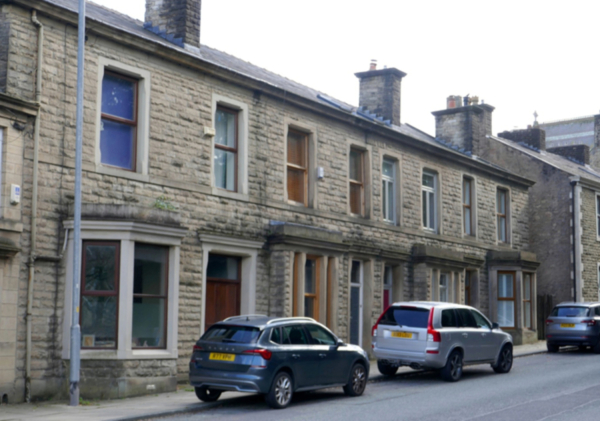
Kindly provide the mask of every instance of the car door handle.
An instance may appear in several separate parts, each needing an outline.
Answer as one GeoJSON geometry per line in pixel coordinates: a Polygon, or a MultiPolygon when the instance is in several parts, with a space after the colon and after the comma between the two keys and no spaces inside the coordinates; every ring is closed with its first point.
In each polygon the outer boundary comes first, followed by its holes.
{"type": "Polygon", "coordinates": [[[462,333],[462,336],[466,338],[468,337],[468,333],[462,333]]]}
{"type": "Polygon", "coordinates": [[[291,357],[295,359],[297,359],[301,356],[298,354],[292,354],[291,357]]]}
{"type": "Polygon", "coordinates": [[[320,359],[321,358],[325,358],[327,354],[319,354],[320,359]]]}

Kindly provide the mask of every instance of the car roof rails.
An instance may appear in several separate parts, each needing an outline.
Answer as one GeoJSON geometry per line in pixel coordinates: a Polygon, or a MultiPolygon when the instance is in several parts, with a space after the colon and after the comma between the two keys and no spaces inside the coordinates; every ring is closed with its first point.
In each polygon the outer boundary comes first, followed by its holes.
{"type": "Polygon", "coordinates": [[[261,318],[268,317],[268,316],[260,314],[250,314],[246,315],[241,315],[229,317],[223,320],[225,321],[244,320],[248,321],[251,319],[261,318]]]}
{"type": "Polygon", "coordinates": [[[267,324],[269,324],[282,321],[288,321],[292,320],[303,321],[315,321],[315,319],[308,317],[285,317],[281,318],[276,318],[268,321],[267,324]]]}

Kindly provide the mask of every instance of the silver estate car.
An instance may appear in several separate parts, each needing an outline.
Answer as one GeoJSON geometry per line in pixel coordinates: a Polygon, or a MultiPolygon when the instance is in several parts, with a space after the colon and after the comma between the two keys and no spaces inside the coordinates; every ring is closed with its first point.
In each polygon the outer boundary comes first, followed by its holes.
{"type": "Polygon", "coordinates": [[[382,313],[372,331],[373,352],[378,360],[379,371],[385,375],[394,375],[400,366],[409,366],[414,369],[441,369],[441,377],[447,381],[459,381],[464,365],[490,363],[496,373],[506,373],[511,370],[513,359],[513,351],[512,337],[500,329],[496,323],[492,323],[477,310],[471,307],[457,304],[437,302],[400,302],[393,304],[382,313]]]}
{"type": "Polygon", "coordinates": [[[565,302],[555,306],[546,322],[546,330],[547,348],[548,352],[557,352],[560,346],[566,346],[571,345],[578,346],[582,349],[589,347],[596,353],[600,353],[600,302],[565,302]]]}
{"type": "Polygon", "coordinates": [[[335,336],[329,329],[310,318],[301,317],[285,318],[276,318],[258,315],[232,317],[211,326],[195,344],[189,366],[189,378],[198,398],[203,401],[216,401],[224,390],[265,394],[266,403],[273,408],[285,408],[290,402],[294,392],[341,386],[347,396],[360,396],[365,389],[370,368],[367,353],[358,346],[346,344],[335,336]]]}

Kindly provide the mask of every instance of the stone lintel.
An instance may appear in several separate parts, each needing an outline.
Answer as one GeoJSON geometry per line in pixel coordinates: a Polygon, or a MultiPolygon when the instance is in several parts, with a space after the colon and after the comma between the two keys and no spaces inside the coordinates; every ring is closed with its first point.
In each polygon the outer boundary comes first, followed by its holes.
{"type": "Polygon", "coordinates": [[[537,259],[535,253],[524,251],[506,250],[508,251],[490,251],[487,256],[488,264],[498,266],[519,266],[525,269],[534,271],[539,267],[540,263],[537,259]]]}
{"type": "Polygon", "coordinates": [[[464,254],[456,251],[420,244],[416,244],[413,248],[413,261],[415,264],[424,263],[428,265],[445,266],[451,269],[462,270],[470,266],[470,263],[464,259],[464,254]]]}

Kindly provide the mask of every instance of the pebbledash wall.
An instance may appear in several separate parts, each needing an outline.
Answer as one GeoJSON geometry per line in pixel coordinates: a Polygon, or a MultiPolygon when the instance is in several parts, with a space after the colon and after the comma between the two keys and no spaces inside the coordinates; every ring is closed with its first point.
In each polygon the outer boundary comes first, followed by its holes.
{"type": "MultiPolygon", "coordinates": [[[[446,280],[449,301],[465,302],[465,274],[470,277],[470,301],[494,321],[498,321],[498,271],[510,271],[515,275],[514,330],[516,342],[532,340],[536,325],[524,329],[519,286],[526,271],[535,278],[536,258],[529,250],[528,190],[532,182],[448,147],[408,125],[388,125],[314,91],[204,46],[182,48],[142,28],[142,23],[89,3],[85,66],[82,240],[117,243],[119,248],[118,333],[114,349],[83,349],[82,354],[81,391],[83,398],[111,398],[173,390],[178,381],[185,381],[192,347],[206,326],[208,257],[218,255],[240,258],[240,312],[280,316],[305,315],[305,260],[316,261],[318,318],[344,340],[357,342],[370,351],[370,330],[383,308],[385,266],[389,268],[393,300],[439,300],[441,276],[446,280]],[[136,78],[139,87],[138,136],[135,172],[102,165],[99,147],[102,77],[106,69],[136,78]],[[158,349],[134,348],[132,329],[133,275],[136,244],[158,245],[167,249],[168,275],[165,346],[158,349]],[[215,112],[218,104],[235,110],[238,116],[237,192],[216,189],[213,174],[215,112]],[[307,207],[288,201],[286,175],[286,141],[290,128],[304,132],[309,142],[307,207]],[[363,216],[350,214],[349,163],[351,148],[363,155],[363,216]],[[429,171],[436,179],[434,207],[437,221],[433,230],[422,228],[422,171],[429,171]],[[395,207],[392,222],[382,220],[382,163],[384,158],[393,161],[395,207]],[[496,195],[499,188],[508,193],[508,241],[497,241],[496,195]],[[464,235],[462,190],[465,177],[473,182],[473,236],[464,235]]],[[[74,187],[76,60],[76,0],[0,2],[0,28],[10,28],[0,43],[7,46],[6,84],[1,87],[0,129],[11,146],[4,145],[2,161],[2,207],[7,209],[0,234],[8,242],[0,300],[0,391],[10,402],[23,401],[27,388],[33,400],[67,395],[72,267],[72,208],[74,187]],[[32,7],[44,28],[42,75],[36,255],[31,256],[32,190],[34,162],[35,84],[38,29],[32,22],[32,7]],[[34,262],[32,313],[31,388],[26,384],[27,336],[26,320],[29,267],[34,262]],[[11,183],[23,186],[21,205],[11,205],[7,198],[11,183]],[[19,127],[1,110],[22,108],[19,127]]]]}

